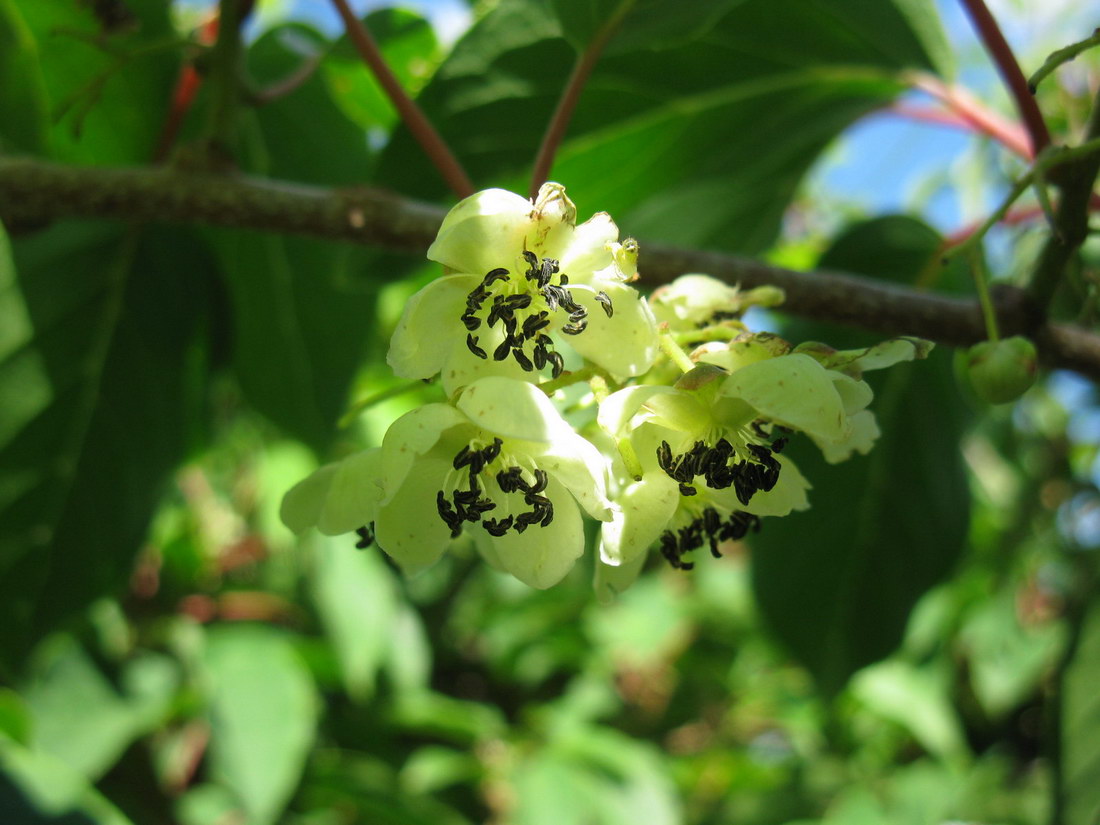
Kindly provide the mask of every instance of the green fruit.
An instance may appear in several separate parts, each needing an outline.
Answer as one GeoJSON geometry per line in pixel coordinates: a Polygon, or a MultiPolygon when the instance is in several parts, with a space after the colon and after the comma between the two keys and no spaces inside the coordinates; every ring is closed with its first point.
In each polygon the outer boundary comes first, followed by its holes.
{"type": "Polygon", "coordinates": [[[1011,402],[1020,397],[1036,381],[1038,366],[1036,349],[1030,340],[1021,336],[1015,336],[1003,340],[982,342],[970,348],[967,354],[968,375],[972,386],[977,395],[989,403],[1000,404],[1011,402]]]}

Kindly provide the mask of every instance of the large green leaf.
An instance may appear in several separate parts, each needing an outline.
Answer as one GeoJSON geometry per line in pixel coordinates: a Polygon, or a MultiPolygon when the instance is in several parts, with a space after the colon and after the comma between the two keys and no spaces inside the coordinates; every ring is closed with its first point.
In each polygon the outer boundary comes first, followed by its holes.
{"type": "Polygon", "coordinates": [[[0,816],[3,822],[21,825],[132,825],[131,821],[103,796],[78,772],[51,755],[30,750],[0,735],[0,816]]]}
{"type": "Polygon", "coordinates": [[[0,149],[7,143],[16,150],[28,152],[41,152],[45,144],[45,134],[48,127],[46,93],[38,64],[38,57],[34,39],[14,4],[14,0],[0,0],[0,140],[0,149]]]}
{"type": "Polygon", "coordinates": [[[191,437],[195,408],[204,391],[206,282],[211,263],[191,234],[134,229],[123,232],[62,224],[21,240],[15,247],[18,278],[10,264],[4,239],[0,236],[0,664],[13,665],[35,639],[124,581],[166,479],[184,455],[191,437]]]}
{"type": "MultiPolygon", "coordinates": [[[[362,271],[368,252],[348,245],[248,232],[220,232],[211,234],[225,274],[233,310],[235,372],[250,403],[290,433],[318,448],[326,443],[344,406],[351,378],[363,358],[371,329],[372,295],[362,271]]],[[[315,76],[292,93],[259,109],[247,132],[242,162],[248,170],[282,179],[329,185],[350,185],[367,173],[370,159],[363,133],[336,108],[321,77],[315,76]]],[[[311,49],[326,48],[316,33],[298,25],[274,29],[254,44],[249,53],[249,70],[259,83],[271,83],[292,73],[311,49]]]]}
{"type": "MultiPolygon", "coordinates": [[[[116,31],[105,31],[94,13],[97,4],[72,1],[5,0],[10,15],[21,17],[25,55],[36,54],[40,60],[38,67],[23,66],[25,72],[0,75],[0,100],[25,88],[23,95],[41,84],[45,105],[52,123],[47,136],[48,149],[58,159],[80,163],[111,164],[149,161],[168,106],[183,46],[173,46],[176,37],[168,17],[168,4],[157,0],[131,0],[127,4],[134,14],[130,23],[116,31]]],[[[23,115],[28,126],[36,116],[33,108],[23,115]]]]}
{"type": "MultiPolygon", "coordinates": [[[[858,116],[890,100],[902,87],[897,75],[905,68],[932,68],[939,41],[932,4],[906,1],[904,14],[895,3],[872,0],[798,0],[779,14],[767,0],[744,0],[713,21],[706,35],[689,43],[666,43],[661,37],[606,56],[597,66],[580,100],[551,177],[567,185],[584,216],[600,209],[610,211],[626,232],[656,240],[755,252],[772,243],[781,217],[801,177],[827,143],[858,116]],[[914,5],[923,9],[921,32],[910,26],[914,5]]],[[[573,61],[573,48],[562,38],[559,20],[535,0],[502,3],[470,30],[419,97],[420,101],[480,185],[527,186],[523,178],[573,61]]],[[[432,198],[442,192],[436,175],[424,174],[424,157],[405,132],[399,131],[383,156],[378,179],[410,193],[432,198]]]]}
{"type": "MultiPolygon", "coordinates": [[[[753,582],[761,612],[775,633],[812,672],[824,691],[836,692],[854,671],[889,654],[900,643],[910,611],[918,598],[952,569],[964,547],[968,524],[969,492],[959,444],[966,417],[953,380],[950,352],[937,349],[927,361],[898,365],[870,378],[877,391],[872,406],[883,433],[869,456],[857,456],[839,465],[828,465],[805,439],[793,438],[789,451],[813,486],[810,511],[766,521],[753,542],[753,582]]],[[[840,238],[821,260],[819,266],[912,281],[937,251],[939,239],[933,230],[910,218],[883,218],[858,226],[840,238]]],[[[824,340],[832,344],[858,345],[863,339],[838,340],[846,331],[809,324],[791,327],[792,337],[824,340]]]]}
{"type": "Polygon", "coordinates": [[[32,717],[31,744],[35,751],[55,756],[75,771],[92,780],[100,779],[135,738],[150,731],[166,717],[178,680],[175,663],[167,657],[144,655],[128,663],[122,675],[124,690],[120,692],[98,668],[87,653],[71,637],[64,636],[51,640],[36,658],[34,674],[25,687],[25,698],[32,717]]]}
{"type": "Polygon", "coordinates": [[[1064,808],[1064,822],[1085,825],[1100,824],[1100,692],[1097,688],[1100,683],[1100,599],[1094,599],[1084,619],[1071,664],[1065,674],[1063,685],[1061,729],[1062,789],[1064,808]]]}
{"type": "Polygon", "coordinates": [[[344,683],[349,694],[356,699],[364,699],[373,691],[376,675],[389,652],[397,610],[395,581],[392,574],[377,552],[357,550],[350,536],[324,537],[316,540],[313,576],[314,599],[326,631],[339,660],[344,683]]]}
{"type": "Polygon", "coordinates": [[[276,629],[260,625],[215,627],[208,636],[204,659],[209,681],[211,717],[211,771],[214,776],[233,792],[251,825],[273,822],[278,817],[297,785],[316,730],[318,701],[311,677],[286,636],[276,629]]]}

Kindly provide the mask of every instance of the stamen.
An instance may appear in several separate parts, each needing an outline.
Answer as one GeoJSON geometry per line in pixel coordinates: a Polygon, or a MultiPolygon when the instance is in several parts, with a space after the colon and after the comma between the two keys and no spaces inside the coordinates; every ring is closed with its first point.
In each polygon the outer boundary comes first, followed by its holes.
{"type": "Polygon", "coordinates": [[[561,355],[555,351],[547,353],[547,359],[552,367],[552,378],[556,379],[561,375],[564,370],[564,361],[561,355]]]}
{"type": "Polygon", "coordinates": [[[595,296],[595,300],[600,303],[604,311],[608,318],[613,317],[614,310],[611,298],[603,291],[598,291],[595,296]]]}
{"type": "Polygon", "coordinates": [[[493,361],[503,361],[508,355],[511,348],[511,341],[506,337],[504,341],[501,342],[494,351],[493,356],[493,361]]]}
{"type": "Polygon", "coordinates": [[[368,525],[357,528],[355,532],[359,538],[355,546],[358,549],[364,549],[374,542],[374,523],[372,520],[368,525]]]}
{"type": "Polygon", "coordinates": [[[488,357],[486,352],[478,346],[478,337],[473,335],[472,333],[468,333],[466,343],[469,350],[476,356],[483,359],[487,359],[488,357]]]}
{"type": "Polygon", "coordinates": [[[502,268],[497,268],[488,272],[483,280],[482,285],[484,287],[490,287],[496,280],[509,280],[509,270],[502,268]]]}
{"type": "Polygon", "coordinates": [[[513,356],[522,369],[526,371],[532,371],[534,367],[531,361],[519,347],[513,347],[512,352],[513,356]]]}

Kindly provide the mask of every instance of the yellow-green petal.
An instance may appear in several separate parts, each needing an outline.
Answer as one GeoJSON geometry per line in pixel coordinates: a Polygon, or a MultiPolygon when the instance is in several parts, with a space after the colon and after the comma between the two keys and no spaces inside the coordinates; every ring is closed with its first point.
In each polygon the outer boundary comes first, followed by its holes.
{"type": "Polygon", "coordinates": [[[680,495],[677,483],[660,471],[646,474],[642,480],[628,485],[617,497],[618,508],[614,511],[612,520],[602,525],[600,557],[604,563],[615,565],[629,564],[650,547],[667,527],[680,501],[680,495]]]}
{"type": "Polygon", "coordinates": [[[337,464],[333,463],[320,468],[292,487],[283,497],[280,508],[280,519],[292,531],[297,534],[317,525],[328,492],[337,471],[337,464]]]}
{"type": "Polygon", "coordinates": [[[465,346],[466,329],[460,319],[466,304],[466,296],[480,283],[481,277],[465,274],[456,274],[435,279],[412,296],[407,304],[391,339],[387,362],[397,376],[412,379],[428,379],[439,373],[453,349],[465,346]]]}
{"type": "Polygon", "coordinates": [[[840,441],[848,435],[848,426],[844,406],[829,372],[811,357],[803,354],[791,354],[750,364],[740,369],[724,381],[721,392],[726,395],[741,399],[755,409],[762,417],[791,428],[803,431],[825,441],[840,441]]]}
{"type": "Polygon", "coordinates": [[[626,284],[604,281],[593,284],[594,288],[603,291],[611,300],[614,312],[609,319],[593,294],[582,290],[573,290],[574,299],[588,310],[588,326],[580,335],[568,336],[568,343],[583,357],[615,376],[621,378],[639,375],[650,369],[659,351],[656,322],[646,301],[636,290],[626,284]]]}
{"type": "Polygon", "coordinates": [[[450,467],[450,463],[442,459],[428,457],[418,460],[411,468],[390,501],[379,508],[375,521],[375,538],[378,545],[408,574],[414,574],[434,564],[445,551],[450,542],[450,530],[438,514],[436,496],[450,467]]]}
{"type": "Polygon", "coordinates": [[[551,478],[545,493],[554,504],[554,518],[548,526],[530,526],[522,534],[509,529],[502,537],[491,537],[482,529],[474,530],[475,539],[479,550],[492,565],[509,573],[531,587],[545,589],[556,584],[567,574],[584,551],[585,539],[582,520],[578,506],[560,483],[551,478]]]}
{"type": "Polygon", "coordinates": [[[338,463],[317,521],[318,530],[325,535],[337,535],[350,532],[373,521],[382,495],[381,481],[382,453],[381,448],[374,448],[351,455],[338,463]]]}

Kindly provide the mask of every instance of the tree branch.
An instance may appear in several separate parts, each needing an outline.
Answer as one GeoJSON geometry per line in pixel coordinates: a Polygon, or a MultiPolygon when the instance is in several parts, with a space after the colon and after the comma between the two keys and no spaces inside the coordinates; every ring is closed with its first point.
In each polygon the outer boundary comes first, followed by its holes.
{"type": "MultiPolygon", "coordinates": [[[[291,233],[373,245],[422,256],[436,234],[445,209],[368,187],[330,190],[296,184],[162,169],[121,169],[72,167],[28,159],[0,158],[0,219],[14,232],[30,230],[56,219],[137,219],[291,233]]],[[[791,314],[846,324],[882,333],[918,335],[948,345],[967,346],[985,339],[981,310],[976,301],[940,296],[841,273],[794,271],[729,254],[669,248],[642,243],[643,286],[664,283],[686,272],[704,272],[747,288],[770,284],[783,288],[788,298],[782,308],[791,314]]],[[[999,325],[1005,335],[1026,334],[1033,336],[1046,365],[1074,370],[1100,380],[1100,336],[1079,327],[1060,324],[1041,324],[1023,290],[1003,286],[993,292],[999,325]]]]}

